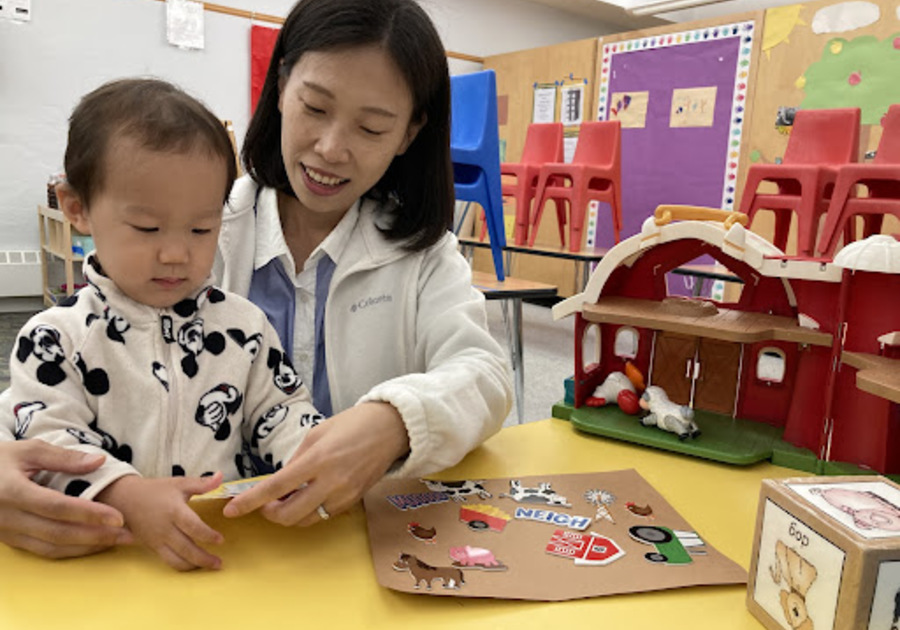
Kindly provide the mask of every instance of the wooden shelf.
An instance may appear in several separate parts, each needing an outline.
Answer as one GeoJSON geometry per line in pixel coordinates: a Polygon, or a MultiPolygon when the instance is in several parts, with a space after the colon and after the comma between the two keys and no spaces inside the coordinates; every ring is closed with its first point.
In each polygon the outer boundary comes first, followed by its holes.
{"type": "Polygon", "coordinates": [[[856,382],[857,387],[861,390],[896,403],[900,403],[900,360],[865,353],[844,351],[841,356],[842,362],[857,369],[856,382]]]}
{"type": "Polygon", "coordinates": [[[687,314],[676,312],[681,309],[673,308],[670,302],[618,297],[601,297],[596,304],[585,304],[582,313],[586,320],[599,323],[610,323],[628,325],[740,343],[751,343],[770,340],[787,341],[827,347],[832,346],[832,338],[830,334],[799,326],[795,320],[787,317],[725,309],[718,309],[711,314],[687,314]]]}
{"type": "Polygon", "coordinates": [[[43,288],[42,292],[44,304],[49,307],[57,303],[57,296],[51,292],[48,281],[49,275],[49,257],[60,260],[63,264],[66,282],[66,295],[74,294],[75,265],[83,260],[83,256],[74,254],[72,250],[72,234],[80,234],[71,225],[60,210],[38,205],[37,209],[39,226],[43,288]]]}

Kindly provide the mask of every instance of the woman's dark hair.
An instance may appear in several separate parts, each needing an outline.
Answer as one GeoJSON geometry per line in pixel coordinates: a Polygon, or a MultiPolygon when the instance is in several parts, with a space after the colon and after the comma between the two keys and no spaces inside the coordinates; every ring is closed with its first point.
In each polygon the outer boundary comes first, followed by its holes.
{"type": "Polygon", "coordinates": [[[257,108],[250,122],[241,153],[244,166],[256,182],[294,196],[285,168],[281,147],[282,118],[278,108],[279,78],[286,78],[304,53],[313,51],[341,50],[375,44],[383,48],[400,70],[411,92],[413,103],[412,121],[426,121],[405,153],[395,157],[385,174],[365,196],[384,202],[395,196],[398,200],[389,227],[382,229],[388,239],[405,241],[404,246],[413,251],[424,249],[436,243],[452,225],[454,201],[452,165],[450,158],[450,81],[444,49],[433,23],[415,0],[300,0],[289,14],[277,39],[257,108]]]}
{"type": "Polygon", "coordinates": [[[227,202],[237,171],[234,149],[223,123],[200,102],[172,84],[158,79],[132,78],[108,82],[83,97],[70,116],[68,138],[64,167],[68,183],[86,206],[90,205],[91,196],[103,187],[105,176],[105,161],[111,137],[124,134],[142,147],[153,151],[183,153],[199,148],[224,161],[227,172],[226,188],[223,192],[223,204],[227,202]]]}

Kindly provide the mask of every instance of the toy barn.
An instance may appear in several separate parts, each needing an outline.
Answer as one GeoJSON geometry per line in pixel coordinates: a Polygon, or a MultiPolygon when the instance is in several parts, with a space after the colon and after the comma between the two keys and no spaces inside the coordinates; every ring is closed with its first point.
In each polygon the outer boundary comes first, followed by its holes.
{"type": "Polygon", "coordinates": [[[900,241],[881,234],[848,244],[833,257],[787,256],[781,249],[746,228],[746,214],[680,206],[661,206],[643,225],[640,232],[612,247],[595,269],[583,292],[555,305],[554,318],[575,315],[575,376],[567,383],[566,400],[555,406],[553,415],[568,419],[580,430],[734,464],[748,464],[765,459],[784,466],[819,473],[843,473],[858,469],[900,474],[900,241]],[[614,390],[597,407],[584,404],[617,376],[635,368],[649,386],[662,387],[672,404],[691,407],[700,435],[693,438],[645,425],[616,402],[614,390]],[[669,295],[666,273],[704,255],[712,257],[742,284],[735,301],[669,295]]]}

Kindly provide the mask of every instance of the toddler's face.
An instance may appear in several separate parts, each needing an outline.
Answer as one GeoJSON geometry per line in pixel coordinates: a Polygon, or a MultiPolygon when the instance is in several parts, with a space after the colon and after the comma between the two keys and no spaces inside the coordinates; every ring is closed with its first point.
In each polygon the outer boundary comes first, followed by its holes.
{"type": "Polygon", "coordinates": [[[127,296],[141,303],[158,308],[170,307],[199,290],[209,274],[214,260],[222,215],[227,173],[223,160],[199,149],[185,153],[157,152],[143,148],[128,137],[111,141],[107,152],[104,178],[85,215],[103,270],[127,296]]]}

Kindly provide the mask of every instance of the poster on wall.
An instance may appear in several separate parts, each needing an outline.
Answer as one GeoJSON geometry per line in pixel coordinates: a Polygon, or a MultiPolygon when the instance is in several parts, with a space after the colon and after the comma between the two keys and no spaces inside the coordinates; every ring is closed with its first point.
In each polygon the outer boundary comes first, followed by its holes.
{"type": "Polygon", "coordinates": [[[557,83],[534,83],[534,91],[532,123],[550,123],[555,122],[555,111],[557,95],[557,83]]]}
{"type": "Polygon", "coordinates": [[[673,90],[672,102],[670,116],[670,127],[713,127],[717,90],[717,86],[680,89],[673,90]]]}
{"type": "Polygon", "coordinates": [[[583,118],[585,83],[581,83],[563,86],[560,90],[561,97],[560,112],[560,121],[565,126],[573,126],[582,124],[583,118]]]}
{"type": "Polygon", "coordinates": [[[641,92],[623,92],[612,94],[609,111],[609,120],[619,120],[622,128],[645,128],[649,94],[646,90],[641,92]]]}
{"type": "MultiPolygon", "coordinates": [[[[621,126],[622,238],[639,233],[643,222],[661,204],[681,204],[733,210],[743,133],[744,114],[756,33],[755,21],[745,21],[619,41],[601,39],[599,47],[597,120],[620,120],[621,126]]],[[[602,247],[612,246],[612,227],[607,212],[602,208],[598,215],[596,245],[602,247]]],[[[669,291],[674,294],[690,295],[694,292],[682,276],[669,277],[669,291]]],[[[708,258],[698,263],[711,263],[708,258]]]]}

